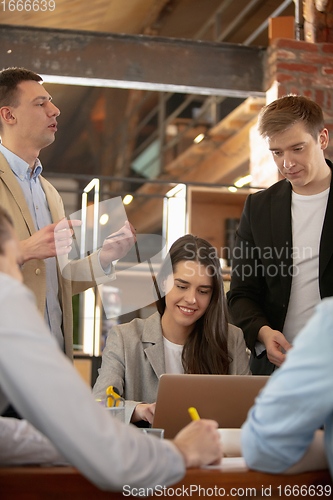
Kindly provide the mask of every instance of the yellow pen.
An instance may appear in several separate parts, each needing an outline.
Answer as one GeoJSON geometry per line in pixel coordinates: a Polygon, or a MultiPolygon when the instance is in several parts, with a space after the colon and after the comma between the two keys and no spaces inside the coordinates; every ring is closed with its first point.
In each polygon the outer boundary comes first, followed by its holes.
{"type": "Polygon", "coordinates": [[[196,409],[197,408],[191,407],[188,410],[188,411],[190,415],[192,420],[200,420],[200,417],[196,409]]]}

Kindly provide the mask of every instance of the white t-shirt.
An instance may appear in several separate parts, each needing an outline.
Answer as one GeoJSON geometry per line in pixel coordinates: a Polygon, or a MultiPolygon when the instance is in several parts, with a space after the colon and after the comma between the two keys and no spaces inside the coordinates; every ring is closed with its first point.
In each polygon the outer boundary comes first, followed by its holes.
{"type": "Polygon", "coordinates": [[[182,374],[184,371],[182,363],[182,357],[183,345],[173,343],[167,339],[163,335],[164,353],[166,373],[182,374]]]}
{"type": "Polygon", "coordinates": [[[313,314],[315,306],[320,302],[319,281],[319,250],[322,230],[327,204],[329,193],[329,188],[318,194],[307,196],[301,195],[293,192],[291,209],[292,215],[292,227],[293,243],[292,247],[293,267],[293,276],[290,297],[287,314],[282,334],[283,333],[287,340],[291,343],[313,314]]]}

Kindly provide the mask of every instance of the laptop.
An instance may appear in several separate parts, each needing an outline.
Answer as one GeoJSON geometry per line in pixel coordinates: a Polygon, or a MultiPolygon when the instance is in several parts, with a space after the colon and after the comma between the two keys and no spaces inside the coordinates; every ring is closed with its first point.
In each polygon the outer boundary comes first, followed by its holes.
{"type": "Polygon", "coordinates": [[[270,377],[266,376],[236,375],[208,375],[186,374],[163,374],[160,378],[153,424],[152,428],[164,428],[164,438],[173,439],[179,431],[191,421],[188,411],[188,407],[196,407],[200,417],[216,420],[221,428],[240,428],[245,421],[249,410],[259,392],[264,386],[270,377]]]}

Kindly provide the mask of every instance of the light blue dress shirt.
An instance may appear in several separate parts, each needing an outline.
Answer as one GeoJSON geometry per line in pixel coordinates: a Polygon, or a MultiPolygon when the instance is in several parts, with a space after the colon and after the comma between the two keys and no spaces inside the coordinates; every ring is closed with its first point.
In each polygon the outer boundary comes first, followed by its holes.
{"type": "MultiPolygon", "coordinates": [[[[185,473],[185,463],[182,455],[176,446],[169,440],[151,438],[142,434],[133,426],[126,425],[109,415],[107,411],[95,402],[90,390],[71,363],[62,355],[49,333],[36,308],[33,295],[26,287],[10,276],[0,272],[0,412],[8,406],[9,401],[7,396],[23,418],[28,418],[32,425],[38,429],[54,443],[60,453],[87,478],[104,490],[121,491],[124,485],[134,488],[151,488],[171,485],[181,480],[185,473]],[[20,304],[20,314],[17,314],[17,304],[20,304]]],[[[22,444],[15,431],[9,451],[14,456],[15,450],[22,453],[22,444]]],[[[0,435],[0,457],[5,444],[0,435]]]]}
{"type": "Polygon", "coordinates": [[[247,420],[243,426],[241,439],[242,445],[242,452],[249,467],[267,472],[278,473],[283,471],[300,460],[313,439],[314,431],[325,425],[325,447],[331,473],[333,475],[333,297],[323,300],[316,308],[315,314],[295,339],[294,346],[288,353],[286,360],[280,369],[275,372],[262,392],[257,398],[255,406],[250,410],[247,420]]]}
{"type": "MultiPolygon", "coordinates": [[[[28,206],[36,231],[48,225],[53,223],[48,203],[39,178],[42,171],[42,166],[38,158],[35,160],[35,167],[32,176],[28,163],[16,155],[0,144],[0,151],[6,159],[16,177],[21,188],[28,206]]],[[[56,338],[62,350],[64,350],[64,340],[62,330],[62,313],[58,298],[58,280],[56,258],[52,257],[44,260],[46,268],[46,303],[44,317],[51,331],[56,338]]]]}

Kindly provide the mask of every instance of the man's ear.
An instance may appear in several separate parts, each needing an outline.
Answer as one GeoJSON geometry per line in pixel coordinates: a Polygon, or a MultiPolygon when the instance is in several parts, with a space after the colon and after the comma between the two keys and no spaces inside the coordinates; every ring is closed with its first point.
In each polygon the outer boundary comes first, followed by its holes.
{"type": "Polygon", "coordinates": [[[4,107],[0,108],[0,117],[3,123],[11,125],[16,123],[16,118],[13,114],[13,108],[9,106],[2,106],[4,107]]]}
{"type": "Polygon", "coordinates": [[[319,132],[319,142],[322,150],[324,150],[327,148],[329,141],[329,136],[328,131],[325,127],[323,130],[319,132]]]}

